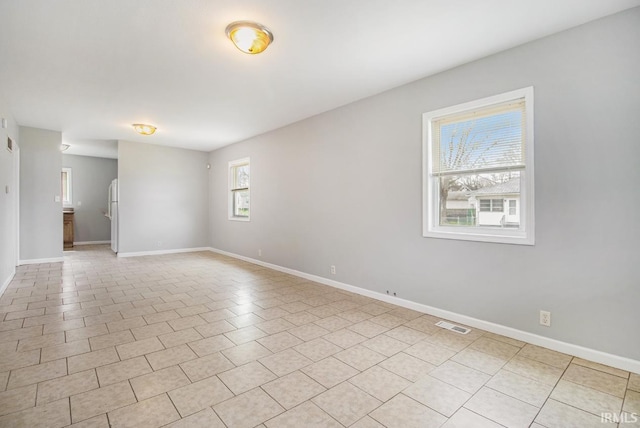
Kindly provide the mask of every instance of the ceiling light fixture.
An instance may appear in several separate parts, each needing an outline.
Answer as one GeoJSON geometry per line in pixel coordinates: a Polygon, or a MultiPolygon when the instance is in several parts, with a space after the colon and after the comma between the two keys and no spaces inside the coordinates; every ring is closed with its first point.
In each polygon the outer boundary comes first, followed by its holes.
{"type": "Polygon", "coordinates": [[[228,25],[226,29],[226,35],[234,44],[241,51],[248,54],[257,54],[264,51],[274,39],[272,32],[262,25],[254,22],[246,21],[237,21],[228,25]]]}
{"type": "Polygon", "coordinates": [[[68,144],[64,144],[63,142],[60,147],[60,151],[64,152],[65,151],[71,146],[68,144]]]}
{"type": "Polygon", "coordinates": [[[146,124],[133,124],[132,126],[133,126],[135,131],[142,135],[150,135],[154,134],[157,128],[154,126],[146,124]]]}

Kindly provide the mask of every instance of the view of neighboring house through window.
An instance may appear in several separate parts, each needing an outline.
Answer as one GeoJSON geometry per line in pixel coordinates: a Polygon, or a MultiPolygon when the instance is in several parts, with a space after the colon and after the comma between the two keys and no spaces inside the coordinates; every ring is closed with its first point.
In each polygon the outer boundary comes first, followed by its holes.
{"type": "Polygon", "coordinates": [[[229,162],[229,185],[230,189],[229,196],[229,219],[234,220],[241,220],[248,221],[250,217],[250,159],[247,158],[229,162]]]}
{"type": "Polygon", "coordinates": [[[511,243],[533,244],[533,87],[427,113],[423,116],[425,132],[424,151],[424,237],[431,237],[511,243]]]}
{"type": "Polygon", "coordinates": [[[61,177],[61,190],[63,206],[71,206],[73,202],[72,201],[72,172],[71,168],[62,168],[61,177]]]}

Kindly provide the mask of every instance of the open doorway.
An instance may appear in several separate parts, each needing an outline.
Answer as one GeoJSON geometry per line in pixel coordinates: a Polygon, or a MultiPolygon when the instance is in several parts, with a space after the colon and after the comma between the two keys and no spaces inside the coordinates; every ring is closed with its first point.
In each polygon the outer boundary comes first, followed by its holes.
{"type": "Polygon", "coordinates": [[[112,220],[108,217],[109,211],[109,188],[113,180],[117,178],[118,165],[117,154],[117,142],[99,141],[74,141],[69,143],[69,148],[62,153],[61,188],[63,211],[63,247],[65,251],[73,250],[83,245],[109,244],[111,240],[112,220]]]}

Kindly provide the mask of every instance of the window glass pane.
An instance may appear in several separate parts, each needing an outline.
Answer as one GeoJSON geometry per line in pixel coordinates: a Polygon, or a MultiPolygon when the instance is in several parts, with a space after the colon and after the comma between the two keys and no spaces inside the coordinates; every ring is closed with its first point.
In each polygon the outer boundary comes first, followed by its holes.
{"type": "Polygon", "coordinates": [[[492,168],[500,168],[512,166],[520,166],[524,165],[523,152],[524,147],[522,130],[523,126],[523,111],[518,109],[491,115],[450,122],[436,123],[438,135],[437,145],[434,149],[438,159],[438,164],[434,165],[434,172],[445,173],[454,171],[471,171],[492,168]]]}
{"type": "Polygon", "coordinates": [[[233,192],[233,215],[237,217],[249,217],[249,200],[250,194],[248,190],[238,190],[233,192]]]}
{"type": "Polygon", "coordinates": [[[71,168],[63,168],[61,174],[61,190],[62,200],[63,204],[68,205],[72,205],[72,172],[71,168]]]}
{"type": "Polygon", "coordinates": [[[68,197],[68,175],[66,171],[61,172],[61,177],[62,183],[61,181],[62,191],[62,196],[63,202],[68,202],[69,198],[68,197]]]}
{"type": "Polygon", "coordinates": [[[250,168],[248,164],[246,165],[242,165],[234,167],[234,172],[233,170],[234,178],[234,188],[245,188],[249,187],[249,178],[250,168]]]}
{"type": "Polygon", "coordinates": [[[452,176],[443,176],[435,178],[439,182],[440,208],[439,225],[444,226],[491,227],[519,227],[520,220],[516,208],[520,195],[520,172],[516,171],[501,172],[480,174],[467,174],[452,176]],[[509,212],[505,212],[505,205],[504,200],[509,200],[509,212]]]}

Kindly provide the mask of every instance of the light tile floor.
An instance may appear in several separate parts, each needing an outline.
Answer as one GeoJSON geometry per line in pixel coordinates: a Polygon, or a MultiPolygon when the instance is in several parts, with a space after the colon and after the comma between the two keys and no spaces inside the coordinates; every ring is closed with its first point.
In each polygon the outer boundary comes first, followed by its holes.
{"type": "Polygon", "coordinates": [[[475,329],[465,336],[433,326],[440,319],[209,252],[117,259],[106,246],[87,246],[65,253],[65,263],[22,266],[0,300],[0,427],[230,427],[311,427],[404,428],[545,427],[550,428],[618,426],[610,420],[623,420],[619,427],[640,427],[640,376],[475,329]]]}

